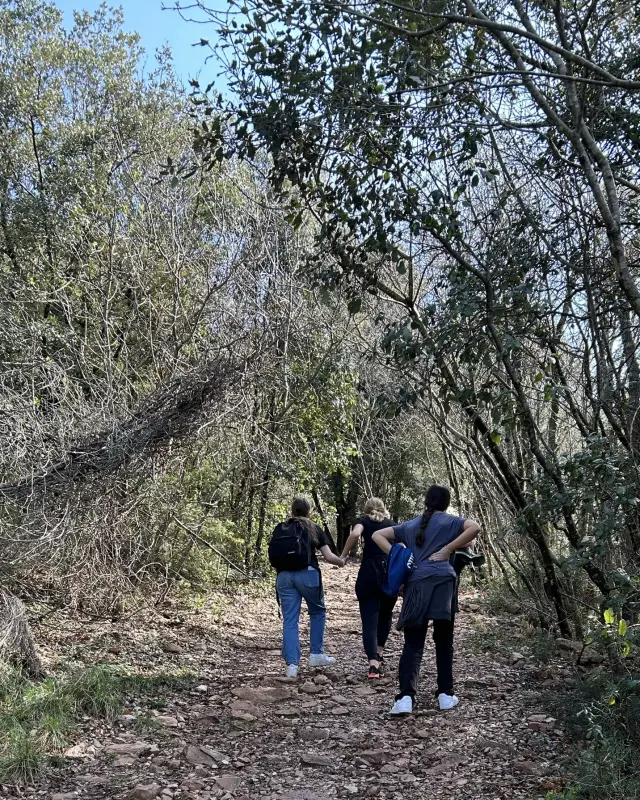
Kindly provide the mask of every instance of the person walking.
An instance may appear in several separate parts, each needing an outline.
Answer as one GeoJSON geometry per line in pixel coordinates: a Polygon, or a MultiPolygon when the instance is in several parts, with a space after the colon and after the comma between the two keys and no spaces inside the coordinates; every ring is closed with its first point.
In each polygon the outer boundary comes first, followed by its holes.
{"type": "Polygon", "coordinates": [[[342,557],[346,559],[358,541],[363,539],[363,555],[355,586],[362,623],[362,636],[364,648],[369,663],[368,678],[373,680],[382,677],[385,671],[384,650],[391,629],[393,610],[398,597],[390,597],[382,591],[387,565],[387,554],[373,540],[373,533],[388,527],[392,522],[382,500],[376,497],[371,497],[366,501],[362,516],[358,518],[344,546],[342,557]]]}
{"type": "Polygon", "coordinates": [[[397,628],[404,631],[404,646],[399,667],[399,691],[391,713],[395,715],[412,714],[418,687],[420,669],[429,622],[433,621],[433,638],[436,654],[439,708],[444,711],[454,708],[459,701],[454,692],[453,677],[453,644],[455,596],[457,576],[451,562],[456,550],[467,546],[479,534],[480,526],[476,521],[455,516],[446,513],[450,503],[450,491],[445,487],[434,485],[428,489],[423,515],[399,525],[385,528],[374,533],[372,538],[375,544],[387,553],[391,550],[392,542],[397,542],[411,549],[414,555],[414,566],[405,583],[403,605],[397,628]]]}
{"type": "Polygon", "coordinates": [[[320,527],[310,519],[311,505],[305,497],[296,497],[292,502],[290,519],[275,528],[269,546],[269,560],[277,572],[276,591],[282,612],[283,624],[282,654],[286,664],[286,677],[297,678],[301,655],[299,632],[299,619],[303,598],[306,603],[310,619],[310,667],[321,667],[335,663],[336,659],[324,653],[324,639],[326,612],[321,574],[316,551],[320,552],[327,562],[339,566],[344,566],[345,560],[335,555],[331,550],[328,538],[320,527]]]}

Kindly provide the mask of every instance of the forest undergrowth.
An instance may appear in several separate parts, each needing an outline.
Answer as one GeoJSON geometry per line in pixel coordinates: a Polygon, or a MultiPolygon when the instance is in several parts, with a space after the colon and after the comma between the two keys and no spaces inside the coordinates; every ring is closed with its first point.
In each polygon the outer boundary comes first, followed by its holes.
{"type": "MultiPolygon", "coordinates": [[[[408,782],[402,796],[422,796],[424,780],[435,781],[435,797],[452,798],[447,776],[453,776],[456,796],[474,798],[518,798],[554,800],[637,797],[638,692],[630,676],[614,678],[591,652],[582,664],[575,651],[558,646],[554,637],[527,621],[514,600],[480,585],[463,589],[456,641],[456,682],[464,713],[436,719],[428,695],[433,664],[428,642],[423,671],[424,696],[418,708],[415,729],[401,729],[388,717],[402,637],[392,634],[390,678],[373,692],[366,684],[356,604],[353,595],[354,569],[345,577],[341,571],[325,570],[329,609],[328,648],[339,660],[326,685],[304,671],[294,687],[284,681],[279,652],[279,623],[269,581],[195,600],[185,593],[167,598],[161,606],[112,620],[83,619],[60,611],[35,625],[48,677],[34,682],[18,669],[4,668],[0,685],[1,783],[13,797],[29,786],[52,797],[130,798],[139,786],[153,785],[177,798],[223,797],[226,791],[215,782],[217,763],[227,776],[243,777],[246,745],[273,723],[287,737],[292,724],[295,737],[279,764],[285,775],[282,784],[254,785],[251,794],[258,797],[306,797],[296,786],[308,747],[304,732],[311,725],[310,743],[334,747],[334,736],[358,736],[363,722],[374,729],[361,751],[381,749],[389,753],[367,773],[358,771],[358,751],[341,750],[346,765],[336,772],[323,762],[313,768],[323,774],[311,781],[330,796],[341,796],[355,766],[354,783],[372,797],[398,797],[389,778],[401,773],[408,782]],[[285,687],[283,716],[265,714],[260,687],[285,687]],[[419,741],[428,746],[423,775],[406,756],[419,741]],[[205,755],[195,759],[189,747],[204,746],[205,755]],[[353,702],[367,704],[343,712],[353,702]],[[399,769],[381,769],[387,762],[399,769]],[[457,736],[464,744],[461,758],[457,736]]],[[[273,757],[268,736],[259,755],[252,749],[252,770],[262,771],[273,757]]],[[[234,789],[230,796],[246,796],[234,789]]]]}
{"type": "Polygon", "coordinates": [[[640,19],[632,2],[428,0],[420,3],[248,0],[215,8],[200,0],[167,12],[198,19],[194,37],[203,53],[202,81],[181,85],[169,47],[148,55],[120,12],[106,7],[65,17],[52,0],[0,0],[0,734],[0,781],[62,795],[127,798],[145,779],[167,797],[218,797],[407,796],[427,782],[445,797],[447,779],[459,796],[628,800],[639,796],[640,493],[640,19]],[[391,686],[363,687],[350,587],[333,585],[342,630],[332,628],[344,667],[326,681],[314,673],[294,689],[278,683],[277,625],[269,602],[267,543],[300,492],[313,500],[313,517],[340,549],[369,496],[380,497],[397,521],[420,515],[431,483],[450,486],[453,512],[482,524],[477,544],[487,564],[459,625],[462,708],[448,719],[425,712],[406,725],[411,756],[397,754],[384,712],[391,686]],[[357,710],[382,739],[381,756],[367,756],[357,710]],[[41,681],[23,613],[25,604],[48,677],[41,681]],[[326,747],[336,763],[309,763],[310,751],[326,747]],[[21,653],[30,676],[3,664],[21,653]]]}

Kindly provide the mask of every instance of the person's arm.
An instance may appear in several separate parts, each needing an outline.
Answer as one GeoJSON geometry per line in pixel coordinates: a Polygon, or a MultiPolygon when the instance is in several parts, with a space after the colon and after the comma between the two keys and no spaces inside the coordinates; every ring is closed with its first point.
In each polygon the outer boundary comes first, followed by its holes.
{"type": "Polygon", "coordinates": [[[343,559],[346,559],[349,555],[351,551],[358,541],[359,540],[364,529],[362,524],[357,523],[352,530],[347,540],[343,549],[342,556],[343,559]]]}
{"type": "Polygon", "coordinates": [[[333,553],[328,545],[324,545],[320,547],[320,552],[323,556],[324,560],[331,564],[341,567],[345,565],[346,559],[338,556],[333,553]]]}
{"type": "Polygon", "coordinates": [[[454,551],[459,548],[467,546],[477,536],[480,531],[481,527],[476,521],[468,519],[464,521],[462,533],[449,544],[430,556],[428,560],[435,561],[445,561],[449,560],[454,551]]]}
{"type": "Polygon", "coordinates": [[[387,527],[372,534],[372,541],[387,555],[391,550],[392,544],[395,538],[395,532],[393,527],[387,527]]]}

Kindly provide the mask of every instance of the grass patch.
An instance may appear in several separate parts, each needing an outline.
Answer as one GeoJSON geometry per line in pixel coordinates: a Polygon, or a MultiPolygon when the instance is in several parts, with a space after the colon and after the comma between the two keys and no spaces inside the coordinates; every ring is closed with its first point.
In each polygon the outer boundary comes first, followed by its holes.
{"type": "Polygon", "coordinates": [[[45,762],[45,755],[40,744],[37,739],[37,735],[28,730],[16,721],[13,726],[4,732],[2,737],[3,743],[0,758],[0,779],[15,783],[30,783],[42,772],[45,762]]]}
{"type": "Polygon", "coordinates": [[[552,796],[552,800],[640,800],[640,766],[637,759],[640,748],[640,676],[616,679],[601,670],[593,673],[576,688],[575,692],[568,696],[564,696],[556,711],[581,744],[573,766],[574,773],[577,777],[572,787],[564,794],[552,796]]]}
{"type": "Polygon", "coordinates": [[[72,701],[75,714],[83,713],[93,717],[101,717],[112,721],[120,712],[122,707],[124,686],[122,677],[110,668],[106,667],[94,667],[86,669],[71,679],[66,688],[68,694],[72,701]]]}
{"type": "Polygon", "coordinates": [[[35,721],[41,718],[52,717],[64,718],[70,716],[73,711],[73,697],[66,687],[61,685],[60,681],[54,678],[48,678],[41,682],[32,684],[28,681],[23,681],[20,692],[13,698],[13,710],[27,721],[35,721]]]}
{"type": "Polygon", "coordinates": [[[20,670],[0,663],[0,782],[21,784],[31,782],[49,766],[60,762],[62,753],[69,744],[75,728],[76,718],[83,716],[112,720],[120,713],[127,698],[133,696],[149,696],[149,706],[165,702],[152,697],[155,693],[179,689],[192,677],[185,671],[144,675],[115,669],[108,665],[95,665],[62,677],[50,677],[40,682],[33,682],[20,670]]]}

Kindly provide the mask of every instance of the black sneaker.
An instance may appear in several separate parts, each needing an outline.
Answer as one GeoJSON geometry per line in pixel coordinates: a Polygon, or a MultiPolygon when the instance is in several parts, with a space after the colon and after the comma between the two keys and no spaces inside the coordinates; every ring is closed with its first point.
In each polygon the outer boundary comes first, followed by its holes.
{"type": "Polygon", "coordinates": [[[381,678],[381,672],[380,667],[377,666],[369,665],[368,679],[373,680],[381,678]]]}

